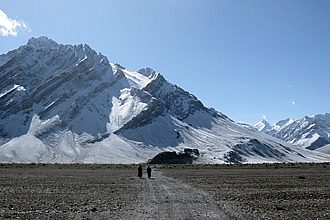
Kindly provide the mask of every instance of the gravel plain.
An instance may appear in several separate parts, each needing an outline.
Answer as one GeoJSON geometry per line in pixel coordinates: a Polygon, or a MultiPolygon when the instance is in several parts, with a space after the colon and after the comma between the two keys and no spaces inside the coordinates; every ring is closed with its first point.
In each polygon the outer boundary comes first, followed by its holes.
{"type": "Polygon", "coordinates": [[[330,219],[330,163],[324,164],[272,164],[250,165],[231,165],[207,166],[203,165],[191,166],[182,166],[178,165],[166,166],[162,170],[164,175],[175,178],[207,192],[217,201],[219,207],[222,208],[229,204],[240,209],[249,219],[316,219],[330,219]]]}
{"type": "Polygon", "coordinates": [[[153,165],[153,179],[137,178],[137,165],[75,165],[39,164],[21,165],[0,164],[0,219],[164,219],[168,216],[179,219],[207,219],[211,216],[215,219],[233,219],[330,219],[330,163],[323,164],[223,165],[153,165]]]}
{"type": "Polygon", "coordinates": [[[142,182],[137,181],[135,166],[118,165],[2,165],[0,168],[0,219],[106,219],[119,219],[123,212],[134,208],[133,206],[142,187],[142,182]]]}

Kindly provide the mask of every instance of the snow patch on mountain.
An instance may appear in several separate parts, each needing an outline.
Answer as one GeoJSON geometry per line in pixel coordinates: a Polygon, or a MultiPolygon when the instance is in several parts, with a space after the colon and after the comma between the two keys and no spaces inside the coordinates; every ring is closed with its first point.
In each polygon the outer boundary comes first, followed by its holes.
{"type": "Polygon", "coordinates": [[[329,144],[327,145],[326,145],[317,149],[319,150],[317,151],[322,152],[328,154],[330,154],[330,144],[329,144]]]}
{"type": "Polygon", "coordinates": [[[282,120],[268,127],[261,130],[263,132],[286,141],[300,147],[305,149],[316,150],[330,143],[330,116],[329,112],[324,114],[320,114],[314,115],[310,117],[306,116],[304,118],[297,120],[288,119],[282,120]]]}
{"type": "MultiPolygon", "coordinates": [[[[317,161],[330,161],[330,155],[301,148],[262,133],[250,127],[240,126],[225,115],[205,106],[193,95],[179,87],[170,83],[159,73],[149,68],[144,68],[137,71],[129,70],[118,64],[111,64],[103,54],[94,52],[88,45],[63,45],[44,37],[30,39],[27,44],[0,57],[0,133],[0,162],[36,162],[59,163],[137,163],[144,162],[163,151],[181,151],[186,148],[196,148],[201,153],[196,163],[231,163],[317,161]]],[[[264,121],[264,125],[261,130],[267,127],[264,121]]],[[[308,138],[311,133],[303,137],[308,138]]]]}
{"type": "Polygon", "coordinates": [[[255,128],[259,131],[263,132],[271,129],[271,127],[269,123],[264,119],[262,120],[255,125],[255,128]]]}

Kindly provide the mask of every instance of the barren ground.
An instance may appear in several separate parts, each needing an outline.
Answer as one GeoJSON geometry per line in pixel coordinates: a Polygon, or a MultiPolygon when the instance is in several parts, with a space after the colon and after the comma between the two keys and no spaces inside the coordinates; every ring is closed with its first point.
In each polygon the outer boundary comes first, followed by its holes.
{"type": "Polygon", "coordinates": [[[250,219],[295,219],[299,220],[304,219],[330,219],[330,163],[326,164],[289,164],[285,165],[281,164],[252,165],[188,166],[166,166],[171,169],[166,169],[162,172],[167,176],[173,177],[205,191],[212,195],[217,202],[220,208],[230,204],[235,207],[239,207],[250,219]]]}
{"type": "Polygon", "coordinates": [[[295,165],[246,165],[242,166],[234,165],[229,166],[223,165],[215,166],[197,165],[189,166],[185,165],[153,167],[153,179],[138,179],[136,171],[137,167],[132,165],[0,165],[0,219],[145,219],[330,219],[330,164],[297,164],[295,165]]]}
{"type": "Polygon", "coordinates": [[[19,167],[7,166],[0,168],[0,219],[8,218],[12,219],[99,219],[120,218],[124,210],[129,210],[131,206],[137,199],[142,183],[137,181],[135,168],[131,166],[119,166],[79,165],[75,166],[65,165],[48,165],[44,166],[36,165],[32,166],[26,165],[19,167]]]}

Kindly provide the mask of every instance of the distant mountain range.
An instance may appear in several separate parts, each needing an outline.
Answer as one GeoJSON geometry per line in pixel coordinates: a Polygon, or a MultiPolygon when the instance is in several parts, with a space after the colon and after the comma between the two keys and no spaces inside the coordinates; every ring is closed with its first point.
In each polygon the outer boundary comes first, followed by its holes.
{"type": "Polygon", "coordinates": [[[302,148],[311,150],[315,150],[330,153],[330,116],[329,112],[324,114],[318,114],[310,117],[306,116],[304,118],[297,120],[288,119],[282,120],[272,125],[271,125],[265,120],[258,122],[255,126],[256,129],[260,131],[275,137],[286,141],[302,148]]]}
{"type": "Polygon", "coordinates": [[[183,151],[188,148],[198,152],[198,156],[194,157],[194,163],[249,163],[272,162],[315,162],[330,161],[330,156],[327,152],[315,151],[316,145],[304,148],[292,144],[258,131],[248,126],[239,125],[222,113],[204,106],[195,96],[166,80],[163,75],[149,68],[144,68],[137,71],[129,70],[118,64],[111,64],[103,54],[94,52],[88,45],[62,45],[46,37],[30,38],[27,44],[0,56],[0,162],[14,162],[23,163],[33,162],[56,163],[137,163],[144,162],[158,154],[165,151],[183,151]]]}

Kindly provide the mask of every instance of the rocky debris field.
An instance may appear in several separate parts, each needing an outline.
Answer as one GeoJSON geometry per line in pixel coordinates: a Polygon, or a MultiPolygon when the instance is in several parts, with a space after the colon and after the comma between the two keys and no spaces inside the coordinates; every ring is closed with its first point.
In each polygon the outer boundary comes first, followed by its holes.
{"type": "Polygon", "coordinates": [[[330,219],[330,163],[322,164],[271,164],[249,165],[222,165],[214,166],[202,165],[182,166],[178,165],[164,166],[162,170],[163,174],[189,184],[195,187],[203,190],[212,195],[217,202],[220,209],[224,209],[229,205],[237,207],[251,219],[330,219]]]}

